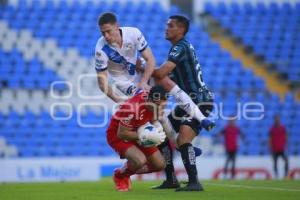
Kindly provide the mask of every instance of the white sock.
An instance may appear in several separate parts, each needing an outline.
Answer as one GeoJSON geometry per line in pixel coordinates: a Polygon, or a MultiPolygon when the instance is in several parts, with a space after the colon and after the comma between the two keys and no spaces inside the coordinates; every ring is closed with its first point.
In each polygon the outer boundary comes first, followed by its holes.
{"type": "Polygon", "coordinates": [[[173,143],[177,146],[177,133],[174,129],[168,117],[164,114],[162,118],[159,120],[167,136],[172,142],[173,143]]]}
{"type": "Polygon", "coordinates": [[[189,95],[186,94],[183,90],[178,87],[178,85],[175,85],[171,90],[169,93],[174,96],[176,101],[182,109],[186,111],[188,114],[194,118],[195,118],[200,122],[204,119],[206,118],[202,113],[199,108],[192,100],[189,95]]]}

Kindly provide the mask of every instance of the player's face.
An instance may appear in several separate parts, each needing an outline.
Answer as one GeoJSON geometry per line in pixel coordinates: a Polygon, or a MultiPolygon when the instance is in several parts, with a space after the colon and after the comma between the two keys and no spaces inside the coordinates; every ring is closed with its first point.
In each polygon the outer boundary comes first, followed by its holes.
{"type": "Polygon", "coordinates": [[[176,22],[176,20],[174,19],[170,19],[167,21],[167,25],[165,33],[165,38],[168,40],[172,40],[177,38],[179,33],[180,33],[180,28],[176,22]]]}
{"type": "Polygon", "coordinates": [[[151,101],[150,104],[147,104],[148,109],[152,111],[153,113],[157,113],[157,114],[163,110],[167,103],[167,100],[159,100],[155,101],[151,101]]]}
{"type": "Polygon", "coordinates": [[[108,43],[111,44],[116,42],[118,38],[118,34],[120,34],[119,32],[119,28],[117,24],[113,24],[107,23],[109,24],[104,24],[100,26],[100,30],[103,36],[108,43]]]}

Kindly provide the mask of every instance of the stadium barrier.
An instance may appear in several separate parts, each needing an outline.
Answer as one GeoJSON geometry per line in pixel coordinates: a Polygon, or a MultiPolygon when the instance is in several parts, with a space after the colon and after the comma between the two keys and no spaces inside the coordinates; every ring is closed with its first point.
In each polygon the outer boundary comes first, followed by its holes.
{"type": "MultiPolygon", "coordinates": [[[[124,161],[116,157],[88,158],[84,157],[62,158],[50,158],[20,159],[16,158],[12,159],[0,159],[0,182],[53,182],[64,181],[97,181],[104,177],[111,176],[113,172],[114,168],[121,166],[124,161]]],[[[236,178],[239,179],[270,179],[272,177],[272,161],[269,156],[259,157],[245,157],[239,156],[237,160],[237,171],[236,178]]],[[[225,161],[223,157],[201,157],[197,159],[198,175],[200,179],[205,179],[222,178],[222,167],[225,161]]],[[[290,179],[300,179],[300,157],[290,157],[290,179]]],[[[187,179],[187,177],[181,160],[178,156],[174,161],[177,177],[181,180],[187,179]]],[[[149,174],[132,176],[132,179],[139,180],[155,180],[163,178],[164,174],[161,172],[149,174]]],[[[283,174],[283,163],[279,161],[279,169],[283,174]]],[[[280,173],[281,177],[284,175],[280,173]]]]}

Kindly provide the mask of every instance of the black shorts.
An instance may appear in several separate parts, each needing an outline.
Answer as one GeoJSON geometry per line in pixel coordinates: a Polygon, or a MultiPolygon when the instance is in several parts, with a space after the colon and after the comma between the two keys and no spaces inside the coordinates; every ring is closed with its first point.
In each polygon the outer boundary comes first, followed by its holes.
{"type": "MultiPolygon", "coordinates": [[[[178,133],[181,125],[186,125],[191,127],[197,135],[198,135],[202,128],[200,122],[196,119],[195,118],[191,118],[180,106],[176,106],[174,110],[168,115],[168,117],[175,131],[178,133]]],[[[213,109],[213,99],[210,99],[206,101],[204,105],[199,104],[199,108],[203,115],[207,117],[211,112],[213,109]]]]}

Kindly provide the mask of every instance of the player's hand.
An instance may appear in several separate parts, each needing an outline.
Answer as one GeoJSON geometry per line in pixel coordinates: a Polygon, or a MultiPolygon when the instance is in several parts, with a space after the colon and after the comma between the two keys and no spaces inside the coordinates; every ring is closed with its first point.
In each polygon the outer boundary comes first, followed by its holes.
{"type": "Polygon", "coordinates": [[[164,131],[158,131],[157,136],[158,140],[159,138],[159,143],[156,144],[158,145],[165,141],[166,135],[164,131]]]}
{"type": "Polygon", "coordinates": [[[149,123],[151,127],[152,126],[149,122],[139,128],[142,131],[138,131],[139,133],[139,139],[141,143],[147,143],[147,141],[150,141],[156,144],[157,145],[161,143],[165,140],[166,134],[162,131],[164,130],[156,128],[153,124],[154,129],[150,131],[149,130],[145,130],[144,127],[149,126],[149,123]]]}
{"type": "Polygon", "coordinates": [[[159,136],[157,137],[160,137],[160,143],[164,142],[164,141],[166,137],[166,133],[164,132],[162,124],[158,121],[155,121],[152,123],[155,128],[156,128],[159,133],[159,136]]]}
{"type": "Polygon", "coordinates": [[[158,132],[164,132],[162,124],[158,121],[155,121],[152,123],[155,128],[156,128],[158,132]]]}
{"type": "Polygon", "coordinates": [[[155,131],[153,133],[149,134],[147,134],[146,139],[146,140],[154,142],[157,146],[158,145],[164,141],[166,137],[166,134],[162,131],[158,131],[156,128],[155,131]]]}
{"type": "Polygon", "coordinates": [[[151,86],[150,86],[145,82],[139,82],[141,83],[137,84],[137,88],[139,88],[146,92],[149,92],[151,88],[151,86]]]}

